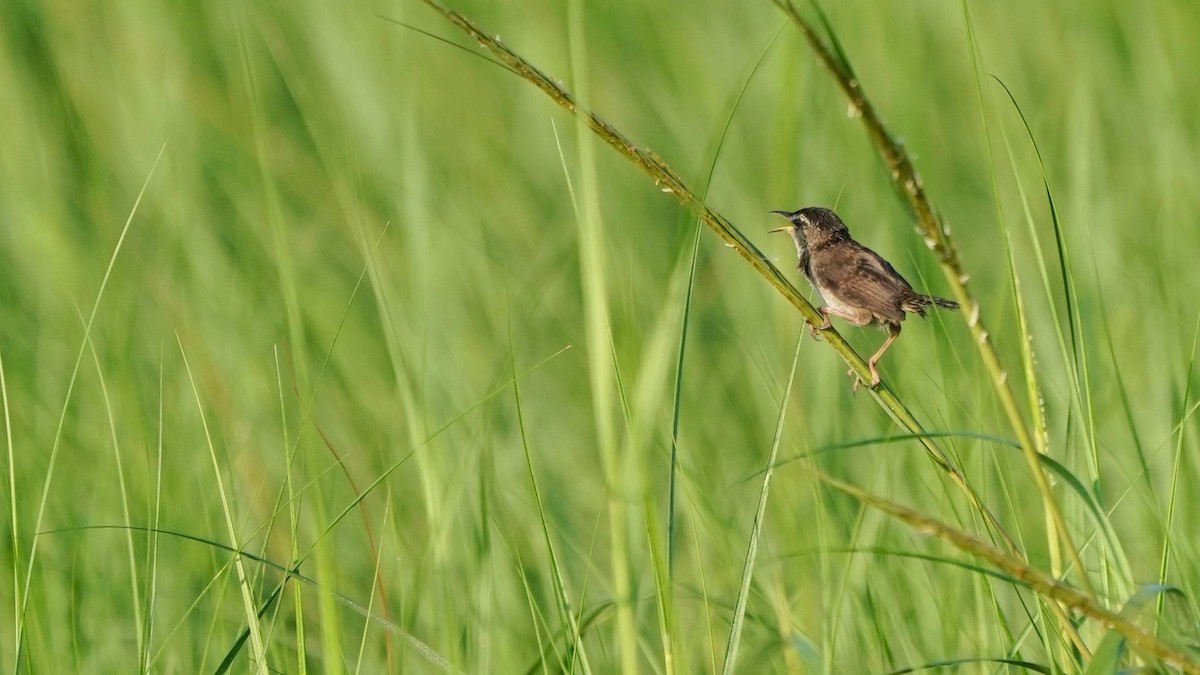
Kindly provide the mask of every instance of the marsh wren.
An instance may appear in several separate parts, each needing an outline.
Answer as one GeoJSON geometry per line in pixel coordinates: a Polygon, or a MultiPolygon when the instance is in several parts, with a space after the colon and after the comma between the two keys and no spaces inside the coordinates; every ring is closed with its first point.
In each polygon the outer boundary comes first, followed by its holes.
{"type": "MultiPolygon", "coordinates": [[[[816,309],[825,317],[822,326],[809,326],[815,338],[818,331],[831,328],[830,316],[839,316],[858,326],[880,326],[888,331],[888,338],[868,361],[872,388],[881,382],[876,365],[884,353],[898,336],[906,313],[914,313],[924,317],[928,308],[934,305],[949,309],[958,309],[958,303],[947,299],[919,293],[881,256],[852,239],[846,225],[832,210],[820,207],[807,207],[793,212],[770,211],[787,219],[791,224],[770,232],[787,232],[792,236],[799,258],[798,268],[822,297],[824,304],[816,309]]],[[[859,387],[857,377],[853,388],[859,387]]]]}

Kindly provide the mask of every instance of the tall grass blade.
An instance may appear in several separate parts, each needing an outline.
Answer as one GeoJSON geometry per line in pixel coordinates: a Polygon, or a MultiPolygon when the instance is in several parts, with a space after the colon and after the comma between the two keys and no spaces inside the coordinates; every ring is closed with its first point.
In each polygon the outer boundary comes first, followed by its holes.
{"type": "Polygon", "coordinates": [[[13,644],[18,646],[18,653],[11,672],[15,673],[20,672],[21,665],[19,648],[23,632],[24,619],[22,610],[23,604],[23,595],[20,579],[20,552],[19,541],[20,523],[17,504],[18,485],[16,476],[14,450],[7,380],[3,357],[3,350],[0,348],[0,399],[3,405],[4,429],[7,471],[7,488],[9,499],[9,521],[11,549],[12,553],[11,562],[13,605],[13,644]]]}
{"type": "MultiPolygon", "coordinates": [[[[968,3],[964,0],[962,7],[972,65],[972,73],[984,143],[988,158],[989,176],[996,214],[996,222],[1003,241],[1011,294],[1016,308],[1021,361],[1026,388],[1026,395],[1033,427],[1028,443],[1022,446],[1027,463],[1033,464],[1035,459],[1048,458],[1049,434],[1027,310],[1015,258],[1011,231],[1004,224],[1005,218],[992,148],[991,129],[985,99],[980,50],[968,3]]],[[[1063,547],[1075,551],[1073,542],[1061,524],[1062,518],[1049,484],[1031,467],[1042,501],[1044,525],[1051,566],[1055,576],[1060,576],[1062,568],[1061,558],[1063,547]]],[[[1058,623],[1062,657],[1066,662],[1087,651],[1076,627],[1056,605],[1049,610],[1058,623]],[[1071,650],[1064,642],[1069,642],[1075,647],[1071,650]]],[[[1052,653],[1053,646],[1041,631],[1037,631],[1048,653],[1052,653]]],[[[1055,320],[1056,333],[1062,342],[1061,322],[1055,320]]],[[[1034,631],[1035,623],[1031,615],[1029,629],[1034,631]]],[[[1052,296],[1047,290],[1056,317],[1052,296]]],[[[1006,149],[1009,143],[1004,135],[1006,149]]]]}
{"type": "MultiPolygon", "coordinates": [[[[638,672],[639,666],[630,546],[632,539],[628,517],[629,489],[622,469],[624,462],[619,448],[614,399],[624,388],[614,381],[617,365],[612,349],[612,334],[607,295],[607,267],[593,143],[584,119],[578,117],[575,138],[580,185],[576,197],[576,220],[579,230],[578,242],[587,344],[588,370],[598,448],[608,486],[607,495],[610,530],[610,561],[617,612],[615,635],[616,660],[623,672],[633,675],[638,672]]],[[[586,100],[588,89],[587,46],[583,27],[584,7],[582,0],[570,0],[567,5],[568,36],[572,78],[581,98],[586,100]]]]}
{"type": "Polygon", "coordinates": [[[559,624],[566,637],[569,650],[573,655],[578,655],[580,665],[585,673],[592,673],[585,647],[582,642],[580,628],[568,597],[562,569],[554,546],[529,443],[517,374],[510,316],[508,327],[509,359],[510,371],[512,375],[512,392],[525,462],[540,524],[543,541],[549,562],[557,608],[559,612],[559,624]]]}
{"type": "MultiPolygon", "coordinates": [[[[204,411],[204,407],[199,388],[190,367],[182,340],[177,336],[179,346],[185,369],[189,379],[206,441],[209,457],[211,461],[218,494],[223,511],[227,534],[235,549],[242,549],[234,522],[228,491],[225,486],[220,463],[204,411]]],[[[266,658],[265,646],[258,620],[259,615],[252,597],[253,591],[241,554],[235,554],[233,561],[237,577],[236,582],[239,589],[252,650],[253,671],[258,675],[266,675],[269,669],[266,658]]]]}
{"type": "Polygon", "coordinates": [[[759,541],[766,512],[767,501],[779,447],[783,433],[784,423],[799,360],[803,336],[797,340],[792,363],[786,383],[780,406],[770,452],[765,471],[744,560],[739,591],[736,601],[721,675],[731,675],[735,669],[745,613],[755,569],[755,565],[759,541]]]}
{"type": "MultiPolygon", "coordinates": [[[[157,531],[161,524],[163,485],[163,458],[165,421],[164,410],[165,349],[160,344],[159,366],[156,451],[154,462],[155,469],[153,495],[154,503],[149,527],[152,531],[147,539],[147,566],[148,574],[145,613],[146,618],[142,646],[143,650],[140,661],[141,673],[151,672],[151,646],[154,635],[153,629],[158,588],[158,565],[159,539],[157,531]]],[[[0,367],[0,378],[2,378],[2,367],[0,367]]]]}
{"type": "Polygon", "coordinates": [[[983,666],[989,665],[1006,666],[1026,671],[1051,675],[1052,670],[1043,665],[1023,660],[1007,658],[967,658],[949,659],[933,662],[919,666],[890,671],[887,675],[903,675],[925,671],[940,671],[966,665],[979,664],[983,666]]]}
{"type": "Polygon", "coordinates": [[[1112,326],[1108,314],[1107,302],[1102,298],[1098,304],[1113,374],[1116,380],[1116,389],[1120,397],[1122,412],[1139,465],[1146,489],[1153,493],[1154,486],[1145,447],[1136,422],[1130,390],[1122,373],[1122,361],[1118,356],[1112,335],[1112,326]]]}
{"type": "MultiPolygon", "coordinates": [[[[1071,344],[1068,352],[1060,334],[1060,342],[1072,381],[1076,401],[1086,420],[1085,440],[1088,448],[1089,468],[1092,474],[1092,490],[1097,494],[1101,493],[1100,457],[1089,364],[1085,341],[1081,332],[1078,299],[1067,251],[1065,236],[1054,201],[1043,158],[1027,118],[1009,87],[1000,78],[992,77],[1002,87],[1020,118],[1038,162],[1052,224],[1065,298],[1065,310],[1071,344]]],[[[1108,541],[1111,556],[1100,556],[1104,579],[1110,578],[1110,564],[1116,563],[1116,593],[1127,596],[1133,582],[1126,554],[1116,538],[1108,541]]],[[[1031,228],[1031,238],[1036,239],[1036,232],[1032,231],[1032,219],[1026,206],[1027,219],[1031,228]]],[[[1048,279],[1046,283],[1047,296],[1053,305],[1048,279]]],[[[1044,420],[1044,407],[1039,407],[1038,411],[1044,420]]],[[[1082,565],[1081,560],[1075,559],[1074,565],[1082,565]]],[[[1060,323],[1055,310],[1056,326],[1060,323]]],[[[1016,165],[1013,160],[1014,173],[1016,165]]]]}
{"type": "MultiPolygon", "coordinates": [[[[1184,461],[1185,427],[1181,423],[1177,429],[1175,449],[1171,471],[1171,485],[1168,493],[1167,510],[1164,524],[1158,574],[1159,583],[1167,583],[1174,544],[1176,511],[1180,494],[1180,477],[1185,470],[1184,461]]],[[[1200,344],[1200,316],[1198,316],[1194,332],[1190,358],[1186,372],[1183,396],[1181,404],[1181,409],[1188,409],[1192,393],[1191,381],[1194,373],[1197,348],[1200,344]]],[[[1159,614],[1162,613],[1161,597],[1158,608],[1159,614]]]]}
{"type": "Polygon", "coordinates": [[[140,189],[115,245],[97,292],[92,308],[85,324],[84,333],[74,362],[56,429],[33,527],[34,534],[30,549],[25,578],[20,594],[22,604],[17,616],[18,636],[14,661],[14,672],[18,672],[24,660],[24,626],[33,574],[36,564],[38,545],[38,534],[42,529],[47,504],[64,433],[67,415],[82,361],[90,339],[101,301],[110,279],[134,218],[167,145],[164,141],[140,189]]]}
{"type": "MultiPolygon", "coordinates": [[[[250,98],[249,115],[261,185],[265,197],[266,211],[265,216],[271,236],[273,262],[278,275],[278,289],[283,306],[291,353],[291,365],[301,391],[308,391],[311,386],[308,362],[308,351],[294,262],[289,245],[290,239],[285,231],[282,199],[279,187],[269,167],[272,163],[271,145],[268,141],[263,97],[250,54],[243,25],[239,24],[237,33],[243,84],[250,98]]],[[[320,643],[322,656],[331,675],[339,675],[342,671],[342,648],[338,606],[327,593],[318,592],[318,617],[323,638],[320,643]]],[[[333,553],[319,547],[315,554],[320,578],[333,578],[337,571],[333,553]]],[[[319,523],[326,518],[324,487],[319,483],[314,483],[312,498],[309,502],[319,523]]]]}
{"type": "MultiPolygon", "coordinates": [[[[124,461],[117,429],[116,415],[113,409],[112,401],[101,363],[93,341],[89,337],[88,344],[100,387],[111,438],[114,461],[117,477],[117,485],[125,525],[132,526],[132,517],[129,501],[129,488],[126,481],[124,461]]],[[[142,602],[138,586],[139,576],[132,530],[128,530],[125,542],[130,575],[130,589],[137,648],[139,656],[145,653],[146,649],[143,639],[146,629],[145,621],[149,620],[142,615],[142,602]]]]}
{"type": "MultiPolygon", "coordinates": [[[[671,452],[668,480],[666,552],[666,578],[660,582],[666,590],[661,599],[663,630],[668,639],[674,640],[674,567],[676,554],[677,498],[679,463],[679,437],[684,367],[691,310],[703,223],[697,220],[690,248],[687,281],[680,324],[678,347],[676,351],[675,375],[672,395],[671,452]]],[[[723,123],[710,142],[708,169],[699,187],[700,200],[706,199],[713,180],[720,155],[734,118],[749,86],[786,25],[778,30],[752,65],[733,98],[723,123]]]]}

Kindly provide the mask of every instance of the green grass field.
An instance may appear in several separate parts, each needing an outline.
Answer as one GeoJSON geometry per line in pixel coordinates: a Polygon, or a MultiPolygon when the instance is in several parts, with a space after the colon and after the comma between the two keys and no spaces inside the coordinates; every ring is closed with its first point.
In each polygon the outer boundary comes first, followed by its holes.
{"type": "MultiPolygon", "coordinates": [[[[971,305],[910,322],[881,365],[886,391],[853,393],[839,352],[809,338],[802,313],[674,197],[422,2],[76,3],[12,0],[0,8],[0,384],[3,405],[0,671],[27,673],[611,673],[884,673],[934,667],[940,672],[1197,672],[1132,633],[1200,664],[1196,351],[1200,333],[1200,78],[1200,13],[1182,2],[829,2],[828,22],[872,105],[909,153],[956,246],[971,305]],[[961,471],[966,489],[928,457],[932,446],[961,471]],[[890,401],[911,412],[915,426],[898,426],[890,401]],[[1022,569],[1061,581],[1041,588],[1022,569]],[[880,499],[913,509],[898,519],[880,499]]],[[[856,113],[789,17],[772,3],[508,2],[461,0],[452,4],[638,144],[653,151],[812,300],[772,210],[834,205],[859,240],[883,254],[919,289],[945,296],[959,291],[927,244],[856,113]]],[[[883,333],[834,323],[859,354],[873,353],[883,333]]],[[[799,13],[821,29],[820,11],[806,3],[799,13]]]]}

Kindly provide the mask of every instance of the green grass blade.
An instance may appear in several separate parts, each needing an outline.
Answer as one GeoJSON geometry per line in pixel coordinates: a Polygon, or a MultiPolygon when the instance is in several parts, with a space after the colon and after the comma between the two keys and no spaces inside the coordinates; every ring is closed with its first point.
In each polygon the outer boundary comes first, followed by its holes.
{"type": "Polygon", "coordinates": [[[754,574],[758,546],[766,511],[769,490],[787,413],[787,407],[791,394],[801,350],[802,337],[796,343],[793,359],[782,397],[770,451],[747,546],[738,594],[731,624],[721,675],[731,675],[734,671],[750,589],[754,574]]]}
{"type": "Polygon", "coordinates": [[[147,174],[114,247],[84,328],[84,334],[77,352],[58,421],[34,522],[34,536],[30,549],[25,578],[21,592],[22,604],[16,620],[19,632],[14,660],[14,672],[18,672],[23,662],[24,626],[33,574],[36,564],[38,545],[37,532],[41,531],[66,423],[67,415],[82,361],[89,342],[101,302],[132,223],[157,167],[166,149],[166,142],[164,142],[147,174]]]}
{"type": "Polygon", "coordinates": [[[517,374],[511,323],[511,319],[508,326],[509,363],[512,376],[512,389],[518,427],[528,475],[536,509],[538,514],[544,544],[549,562],[557,608],[559,612],[559,624],[567,638],[567,645],[572,654],[578,654],[580,665],[585,673],[592,673],[591,668],[580,630],[568,596],[562,568],[555,549],[531,451],[526,426],[517,374]]]}
{"type": "MultiPolygon", "coordinates": [[[[124,523],[128,526],[132,525],[132,516],[129,501],[129,488],[125,474],[125,463],[122,453],[117,426],[116,415],[113,410],[112,401],[101,363],[93,341],[89,338],[88,346],[91,353],[101,391],[110,433],[117,477],[117,487],[120,498],[124,523]]],[[[146,630],[146,619],[142,614],[142,603],[138,586],[139,577],[132,530],[128,530],[125,542],[129,566],[131,602],[134,614],[133,618],[136,631],[137,652],[139,656],[145,654],[146,648],[142,641],[146,630]]]]}
{"type": "MultiPolygon", "coordinates": [[[[1180,486],[1180,476],[1185,471],[1184,458],[1185,432],[1182,423],[1177,430],[1174,456],[1171,471],[1171,483],[1168,496],[1159,565],[1158,576],[1160,583],[1167,582],[1173,550],[1173,539],[1175,535],[1175,519],[1180,486]]],[[[1192,394],[1191,383],[1195,367],[1197,348],[1200,343],[1200,316],[1198,316],[1194,331],[1190,358],[1186,372],[1184,389],[1181,407],[1185,409],[1189,406],[1192,394]]],[[[1158,612],[1162,612],[1161,599],[1158,612]]]]}
{"type": "MultiPolygon", "coordinates": [[[[578,241],[589,376],[597,446],[604,469],[608,490],[607,506],[610,525],[610,561],[617,615],[614,638],[615,658],[623,672],[635,675],[639,667],[630,546],[632,540],[627,513],[627,488],[621,468],[624,463],[620,454],[614,401],[619,394],[614,377],[617,366],[612,350],[613,339],[607,292],[607,268],[594,145],[585,119],[576,118],[575,136],[579,182],[575,213],[579,234],[578,241]]],[[[587,101],[589,76],[583,0],[570,0],[567,5],[567,20],[572,79],[581,100],[587,101]]]]}
{"type": "MultiPolygon", "coordinates": [[[[668,494],[667,543],[668,579],[673,578],[673,563],[675,558],[676,502],[678,459],[678,448],[684,364],[700,241],[703,222],[697,221],[689,256],[690,261],[686,291],[684,296],[672,402],[671,439],[671,455],[668,494]]],[[[750,68],[740,87],[733,97],[723,123],[710,142],[708,169],[698,189],[700,199],[707,199],[724,144],[735,116],[752,81],[782,32],[785,24],[775,34],[750,68]]]]}
{"type": "Polygon", "coordinates": [[[153,495],[154,502],[149,527],[152,531],[147,539],[146,567],[148,572],[145,613],[146,618],[144,634],[142,638],[143,651],[140,661],[142,672],[151,672],[151,646],[154,636],[153,629],[158,588],[159,554],[159,539],[157,531],[161,525],[163,486],[163,459],[165,420],[164,407],[165,349],[160,345],[159,356],[159,369],[156,450],[154,464],[155,469],[153,495]]]}
{"type": "Polygon", "coordinates": [[[929,670],[939,670],[974,664],[987,665],[1007,666],[1021,669],[1026,671],[1050,675],[1053,671],[1045,666],[1032,662],[1008,658],[962,658],[941,660],[918,666],[891,671],[886,675],[902,675],[929,670]]]}
{"type": "MultiPolygon", "coordinates": [[[[11,559],[13,611],[13,644],[20,646],[23,632],[23,595],[20,579],[20,520],[18,516],[18,485],[15,468],[14,445],[12,430],[7,381],[3,359],[3,350],[0,348],[0,400],[3,404],[4,432],[6,451],[7,475],[7,488],[9,499],[9,521],[11,549],[12,553],[11,559]]],[[[20,672],[21,665],[19,653],[14,663],[12,673],[20,672]]]]}
{"type": "MultiPolygon", "coordinates": [[[[199,388],[189,364],[184,346],[180,339],[179,346],[185,369],[189,379],[206,441],[209,457],[211,461],[218,495],[222,508],[227,534],[235,549],[242,548],[235,525],[228,491],[226,489],[220,461],[217,456],[215,446],[204,411],[204,407],[199,388]]],[[[237,577],[236,582],[240,592],[244,614],[248,628],[252,651],[253,670],[258,675],[266,675],[268,668],[264,643],[258,620],[259,615],[253,599],[253,590],[241,554],[235,554],[233,561],[237,577]]]]}

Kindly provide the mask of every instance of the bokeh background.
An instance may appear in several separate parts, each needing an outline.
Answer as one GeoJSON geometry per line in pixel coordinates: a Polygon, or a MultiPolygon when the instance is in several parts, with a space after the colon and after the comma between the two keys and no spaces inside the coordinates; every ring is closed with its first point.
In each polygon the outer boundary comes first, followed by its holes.
{"type": "MultiPolygon", "coordinates": [[[[821,484],[811,466],[975,532],[970,510],[915,442],[872,442],[899,432],[868,394],[853,395],[835,352],[808,338],[799,315],[716,236],[702,230],[687,304],[696,220],[610,149],[579,137],[574,120],[420,3],[240,2],[169,3],[8,0],[0,9],[0,332],[5,420],[0,656],[8,672],[202,672],[256,669],[260,647],[272,672],[711,672],[723,663],[763,476],[782,411],[779,458],[762,524],[736,666],[742,672],[884,672],[957,658],[1010,658],[1071,669],[1033,595],[949,561],[969,559],[821,484]],[[679,464],[673,561],[666,563],[671,434],[677,419],[679,464]],[[620,602],[635,612],[633,643],[615,618],[620,602]],[[687,335],[676,406],[674,388],[686,305],[687,335]],[[231,545],[271,562],[232,557],[231,545]]],[[[1119,609],[1140,584],[1177,585],[1175,628],[1190,635],[1200,563],[1196,550],[1195,351],[1199,325],[1200,14],[1183,2],[851,2],[828,7],[829,18],[868,95],[906,146],[955,238],[1006,368],[1024,397],[1016,294],[1026,306],[1051,452],[1099,502],[1120,546],[1104,543],[1080,495],[1059,483],[1060,501],[1105,601],[1119,609]],[[1052,191],[1064,243],[1058,246],[1044,185],[1052,191]],[[1006,83],[1024,112],[1027,128],[994,77],[1006,83]]],[[[857,237],[889,258],[917,287],[945,295],[946,283],[836,86],[780,11],[770,4],[458,0],[452,3],[670,164],[707,199],[794,277],[794,251],[767,210],[834,204],[857,237]]],[[[1050,569],[1042,505],[960,315],[942,313],[907,326],[881,366],[887,381],[930,430],[968,434],[941,440],[1038,567],[1050,569]]],[[[848,340],[869,354],[883,334],[846,327],[848,340]]],[[[1094,648],[1103,632],[1083,626],[1094,648]]]]}

